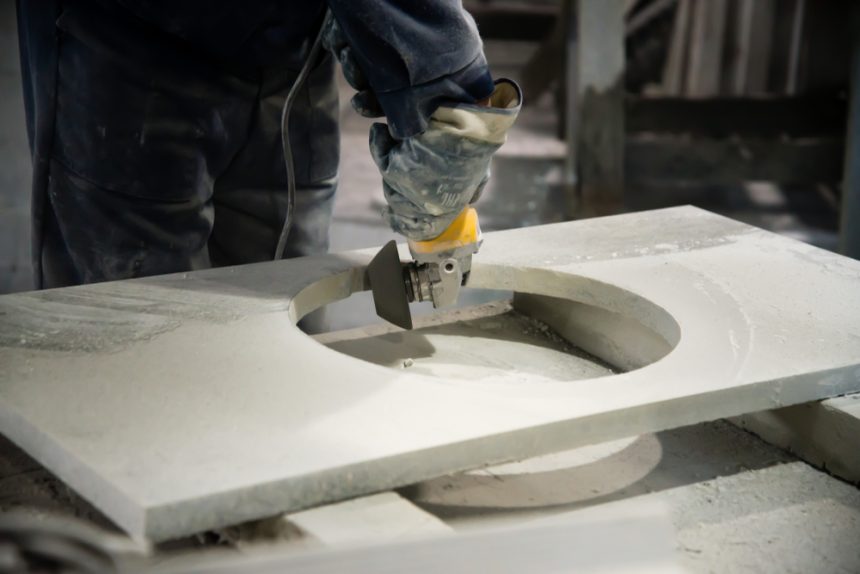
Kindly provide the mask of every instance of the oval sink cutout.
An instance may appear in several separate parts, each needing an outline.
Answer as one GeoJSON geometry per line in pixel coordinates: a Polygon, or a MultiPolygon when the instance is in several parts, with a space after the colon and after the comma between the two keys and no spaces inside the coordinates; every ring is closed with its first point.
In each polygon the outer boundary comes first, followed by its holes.
{"type": "Polygon", "coordinates": [[[489,379],[502,382],[570,381],[610,375],[615,372],[611,366],[573,346],[544,324],[513,309],[510,300],[415,318],[416,328],[408,332],[386,325],[378,325],[319,336],[317,340],[334,350],[379,365],[423,375],[474,381],[489,379]]]}
{"type": "MultiPolygon", "coordinates": [[[[475,265],[470,287],[514,292],[511,301],[443,312],[416,320],[416,329],[408,333],[390,325],[376,325],[315,336],[318,341],[342,353],[383,366],[451,379],[517,381],[564,381],[602,377],[643,367],[665,357],[678,343],[680,332],[677,322],[663,308],[630,291],[586,277],[543,270],[475,265]]],[[[314,301],[314,305],[294,309],[294,316],[299,317],[343,297],[334,296],[349,285],[364,286],[353,276],[326,280],[326,285],[311,285],[296,298],[296,302],[314,301]],[[330,289],[332,282],[340,285],[340,289],[330,289]]],[[[363,289],[347,289],[350,295],[363,289]]]]}

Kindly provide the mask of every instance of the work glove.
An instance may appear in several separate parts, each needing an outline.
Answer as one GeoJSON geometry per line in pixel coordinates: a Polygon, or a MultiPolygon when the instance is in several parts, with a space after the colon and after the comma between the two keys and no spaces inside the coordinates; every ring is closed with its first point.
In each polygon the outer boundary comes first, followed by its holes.
{"type": "MultiPolygon", "coordinates": [[[[427,129],[419,135],[403,139],[392,136],[387,125],[380,123],[372,125],[370,136],[371,153],[382,175],[384,191],[388,205],[383,213],[393,230],[413,240],[420,241],[436,238],[449,226],[466,205],[477,200],[489,176],[489,166],[492,155],[505,141],[507,131],[514,122],[520,110],[522,97],[519,86],[509,80],[499,80],[487,107],[475,104],[441,105],[432,115],[427,129]]],[[[358,92],[351,100],[353,108],[364,117],[376,118],[384,116],[384,112],[359,65],[347,40],[335,18],[328,18],[323,29],[323,46],[338,58],[347,82],[358,92]]]]}
{"type": "Polygon", "coordinates": [[[366,78],[352,52],[351,48],[336,19],[330,16],[326,20],[324,27],[322,39],[323,47],[334,55],[340,62],[345,78],[352,88],[358,91],[351,100],[352,106],[360,115],[370,118],[382,117],[384,113],[366,78]]]}
{"type": "Polygon", "coordinates": [[[400,140],[393,137],[386,124],[377,123],[372,126],[370,134],[371,154],[382,175],[385,196],[388,204],[383,214],[393,230],[414,241],[424,241],[436,238],[448,227],[467,205],[477,200],[489,177],[491,156],[505,142],[507,132],[514,122],[521,108],[522,96],[519,86],[511,80],[498,80],[487,107],[476,104],[457,104],[439,107],[431,116],[428,128],[420,135],[400,140]]]}

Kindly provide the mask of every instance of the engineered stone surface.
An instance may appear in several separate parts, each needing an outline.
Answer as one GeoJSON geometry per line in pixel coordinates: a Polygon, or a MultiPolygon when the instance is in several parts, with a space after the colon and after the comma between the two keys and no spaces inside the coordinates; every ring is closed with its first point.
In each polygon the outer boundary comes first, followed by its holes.
{"type": "Polygon", "coordinates": [[[373,250],[0,297],[0,430],[133,535],[159,540],[395,487],[442,474],[678,426],[860,391],[860,263],[699,210],[686,207],[488,234],[473,267],[472,286],[515,291],[514,308],[543,321],[580,348],[627,372],[582,380],[532,380],[511,364],[511,375],[473,379],[425,375],[387,368],[336,352],[299,332],[294,322],[310,310],[365,288],[363,270],[373,250]]]}

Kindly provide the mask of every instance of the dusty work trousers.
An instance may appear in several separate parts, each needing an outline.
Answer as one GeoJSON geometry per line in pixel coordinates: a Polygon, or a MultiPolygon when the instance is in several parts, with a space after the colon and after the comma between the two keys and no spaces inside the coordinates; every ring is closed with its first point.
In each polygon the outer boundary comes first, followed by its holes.
{"type": "MultiPolygon", "coordinates": [[[[286,174],[281,141],[281,111],[288,91],[299,71],[300,57],[276,69],[254,69],[215,60],[170,36],[127,21],[117,26],[103,25],[56,2],[58,13],[55,30],[28,28],[28,14],[19,14],[29,128],[34,158],[33,218],[34,254],[38,287],[46,288],[269,260],[273,256],[287,206],[286,174]]],[[[337,100],[333,61],[326,53],[319,58],[293,109],[290,130],[298,189],[294,221],[285,256],[295,256],[326,251],[339,155],[337,100]]]]}

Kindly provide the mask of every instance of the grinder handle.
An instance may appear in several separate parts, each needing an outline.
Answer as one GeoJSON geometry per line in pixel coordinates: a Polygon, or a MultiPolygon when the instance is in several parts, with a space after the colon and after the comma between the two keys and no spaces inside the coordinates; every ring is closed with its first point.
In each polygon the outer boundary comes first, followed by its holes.
{"type": "Polygon", "coordinates": [[[439,236],[431,240],[423,241],[417,241],[409,240],[409,248],[414,257],[454,250],[458,248],[480,243],[482,236],[477,211],[472,207],[467,206],[439,236]]]}

